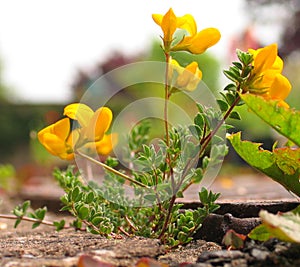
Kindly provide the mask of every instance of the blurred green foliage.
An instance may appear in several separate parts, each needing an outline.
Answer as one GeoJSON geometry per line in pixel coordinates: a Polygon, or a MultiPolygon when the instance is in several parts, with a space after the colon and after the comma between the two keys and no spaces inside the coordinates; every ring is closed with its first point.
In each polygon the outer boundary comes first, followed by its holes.
{"type": "Polygon", "coordinates": [[[0,164],[0,189],[9,190],[10,188],[10,184],[15,177],[16,173],[15,168],[10,164],[0,164]]]}
{"type": "Polygon", "coordinates": [[[0,60],[0,104],[2,104],[2,102],[6,102],[7,98],[8,86],[3,83],[2,73],[3,71],[3,65],[1,59],[0,60]]]}
{"type": "Polygon", "coordinates": [[[17,152],[24,153],[28,158],[24,158],[24,162],[30,161],[29,148],[30,138],[30,134],[32,130],[38,130],[43,127],[47,124],[45,114],[49,114],[49,111],[53,111],[61,114],[63,108],[61,105],[25,104],[10,104],[6,102],[0,104],[0,123],[1,127],[0,136],[0,145],[1,149],[0,158],[0,162],[8,162],[13,155],[17,152]]]}

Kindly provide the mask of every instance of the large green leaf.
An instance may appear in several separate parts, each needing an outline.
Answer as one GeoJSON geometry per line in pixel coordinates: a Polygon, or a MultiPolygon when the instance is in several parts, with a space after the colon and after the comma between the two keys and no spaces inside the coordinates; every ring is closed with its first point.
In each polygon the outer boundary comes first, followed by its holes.
{"type": "Polygon", "coordinates": [[[267,101],[263,98],[259,96],[249,94],[241,95],[241,98],[252,111],[277,131],[286,137],[300,147],[300,111],[293,110],[278,106],[278,101],[272,100],[267,101]]]}
{"type": "Polygon", "coordinates": [[[260,143],[255,143],[248,141],[241,141],[241,132],[227,136],[233,147],[240,156],[251,166],[257,169],[270,177],[277,182],[284,186],[288,190],[300,196],[300,184],[299,180],[300,174],[300,148],[282,148],[274,149],[273,152],[267,150],[263,150],[260,143]]]}
{"type": "Polygon", "coordinates": [[[258,226],[251,231],[248,236],[253,239],[263,241],[267,240],[270,238],[277,238],[283,241],[300,243],[300,219],[299,212],[294,211],[283,213],[279,213],[276,215],[263,210],[258,214],[262,220],[262,224],[258,226]]]}

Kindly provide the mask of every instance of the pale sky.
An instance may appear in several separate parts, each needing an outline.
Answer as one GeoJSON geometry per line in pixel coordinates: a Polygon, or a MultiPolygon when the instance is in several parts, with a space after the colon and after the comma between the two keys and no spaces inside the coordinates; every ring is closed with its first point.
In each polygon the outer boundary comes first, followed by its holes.
{"type": "Polygon", "coordinates": [[[31,102],[67,102],[70,98],[70,86],[78,69],[90,68],[103,59],[113,50],[127,51],[132,54],[138,51],[144,51],[150,46],[149,42],[161,35],[161,29],[152,21],[151,13],[157,13],[164,14],[171,6],[178,17],[188,13],[193,14],[198,26],[198,30],[208,27],[215,27],[219,29],[222,35],[221,41],[211,50],[222,57],[227,48],[228,41],[237,31],[241,31],[246,25],[242,8],[243,0],[162,0],[111,0],[107,1],[95,0],[10,0],[0,0],[0,56],[3,66],[3,81],[13,89],[9,96],[18,101],[31,102]]]}

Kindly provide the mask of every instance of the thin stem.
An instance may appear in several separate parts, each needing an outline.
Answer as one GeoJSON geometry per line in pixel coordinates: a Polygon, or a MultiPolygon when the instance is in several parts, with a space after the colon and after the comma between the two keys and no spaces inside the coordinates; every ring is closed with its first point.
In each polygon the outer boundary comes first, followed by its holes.
{"type": "Polygon", "coordinates": [[[212,138],[217,132],[223,124],[225,121],[229,116],[233,109],[238,103],[240,100],[240,96],[238,96],[228,110],[227,110],[222,119],[212,131],[202,140],[202,144],[201,149],[199,153],[199,156],[203,155],[202,154],[205,150],[212,138]]]}
{"type": "Polygon", "coordinates": [[[103,163],[81,152],[77,150],[75,153],[84,158],[92,162],[115,174],[135,184],[145,188],[149,188],[148,186],[142,183],[137,181],[125,174],[118,171],[103,163]]]}
{"type": "MultiPolygon", "coordinates": [[[[165,76],[165,96],[164,115],[165,130],[166,138],[166,142],[168,149],[170,146],[169,128],[168,115],[168,104],[170,96],[169,87],[169,70],[170,56],[169,52],[165,52],[166,63],[165,76]]],[[[175,184],[173,172],[171,164],[171,158],[169,152],[167,152],[166,157],[166,162],[168,166],[169,164],[171,179],[172,184],[173,192],[175,188],[175,184]]],[[[164,175],[165,177],[165,172],[164,175]]]]}
{"type": "MultiPolygon", "coordinates": [[[[172,191],[173,196],[172,197],[170,201],[169,205],[162,229],[158,238],[161,239],[165,233],[166,230],[169,224],[173,207],[176,199],[176,187],[172,165],[170,154],[171,153],[167,152],[166,157],[166,163],[169,167],[170,168],[170,172],[169,174],[171,179],[172,191]]],[[[165,76],[165,95],[164,116],[165,129],[166,137],[166,144],[169,149],[170,146],[169,128],[168,123],[168,102],[170,97],[169,86],[169,68],[170,56],[169,52],[165,52],[166,63],[165,76]]],[[[164,171],[164,178],[166,174],[164,171]]]]}
{"type": "Polygon", "coordinates": [[[160,197],[157,191],[158,179],[158,175],[155,168],[153,168],[153,170],[155,177],[155,188],[154,190],[156,197],[158,204],[157,202],[160,211],[162,211],[162,207],[160,197]]]}
{"type": "Polygon", "coordinates": [[[158,238],[159,239],[161,239],[163,236],[169,224],[170,219],[173,207],[174,204],[176,199],[176,195],[173,195],[170,201],[169,207],[167,213],[165,221],[160,234],[158,238]]]}
{"type": "Polygon", "coordinates": [[[165,131],[166,135],[166,143],[169,148],[169,142],[168,118],[168,110],[169,92],[169,68],[170,54],[166,52],[165,53],[166,62],[165,77],[165,97],[164,114],[165,131]]]}
{"type": "Polygon", "coordinates": [[[120,226],[119,228],[118,226],[119,231],[125,235],[125,236],[130,237],[132,236],[127,232],[120,226]]]}
{"type": "Polygon", "coordinates": [[[126,221],[130,227],[131,228],[135,231],[138,231],[137,227],[135,227],[128,217],[125,215],[124,217],[126,221]]]}
{"type": "MultiPolygon", "coordinates": [[[[12,219],[14,220],[21,219],[21,220],[35,223],[39,223],[41,224],[55,227],[54,223],[50,221],[42,220],[37,219],[28,217],[26,216],[21,216],[21,217],[14,215],[4,214],[0,214],[0,218],[7,219],[12,219]]],[[[63,229],[69,229],[72,227],[68,226],[64,226],[63,229]]]]}

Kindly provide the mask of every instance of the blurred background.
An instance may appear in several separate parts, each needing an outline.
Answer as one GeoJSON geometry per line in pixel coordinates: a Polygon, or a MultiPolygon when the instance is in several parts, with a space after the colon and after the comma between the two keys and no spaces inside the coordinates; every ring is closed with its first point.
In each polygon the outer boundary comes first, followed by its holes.
{"type": "MultiPolygon", "coordinates": [[[[177,60],[183,63],[191,59],[198,61],[203,73],[203,80],[215,94],[228,83],[221,72],[235,59],[235,50],[261,47],[276,42],[279,48],[279,54],[285,61],[284,73],[292,83],[293,89],[287,101],[291,107],[299,109],[300,72],[300,0],[232,0],[228,1],[214,0],[186,0],[154,1],[138,0],[123,1],[113,0],[104,2],[97,0],[78,1],[70,0],[59,1],[55,0],[50,1],[28,0],[24,1],[10,0],[0,0],[0,187],[5,188],[18,187],[19,184],[40,182],[35,178],[49,175],[55,166],[66,166],[67,162],[62,161],[49,155],[37,141],[36,136],[37,131],[61,118],[64,106],[72,102],[79,101],[88,88],[102,75],[120,66],[138,61],[150,60],[163,61],[164,59],[160,46],[161,29],[152,21],[151,14],[156,13],[164,14],[171,6],[178,17],[190,12],[195,18],[199,30],[208,27],[217,27],[222,35],[221,41],[202,55],[194,56],[184,53],[179,54],[177,60]],[[15,177],[15,182],[9,177],[15,177]]],[[[264,143],[266,148],[270,148],[277,137],[271,129],[244,108],[239,108],[243,119],[239,122],[231,122],[239,129],[245,130],[243,138],[264,143]]],[[[128,90],[122,93],[121,100],[134,99],[137,92],[128,90]]],[[[234,154],[230,154],[227,161],[236,164],[242,163],[234,154]]]]}

